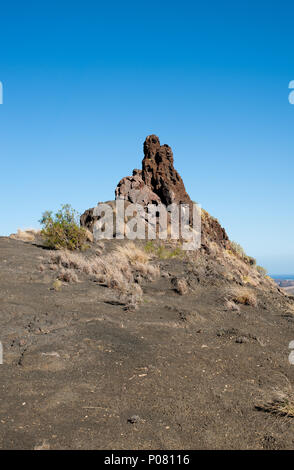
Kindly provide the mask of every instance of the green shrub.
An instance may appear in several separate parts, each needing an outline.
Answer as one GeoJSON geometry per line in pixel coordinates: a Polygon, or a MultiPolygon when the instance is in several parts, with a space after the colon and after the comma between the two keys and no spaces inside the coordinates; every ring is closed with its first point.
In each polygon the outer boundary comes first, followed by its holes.
{"type": "Polygon", "coordinates": [[[66,249],[70,250],[83,249],[86,247],[87,234],[85,229],[79,226],[78,213],[68,204],[60,206],[62,207],[57,213],[53,215],[52,211],[47,211],[43,213],[40,223],[43,227],[41,233],[47,247],[54,249],[66,249]]]}
{"type": "Polygon", "coordinates": [[[156,246],[152,240],[151,240],[146,243],[146,244],[144,248],[146,253],[151,254],[152,254],[162,260],[168,259],[176,257],[183,257],[184,253],[180,246],[178,246],[174,249],[167,247],[162,244],[156,246]]]}
{"type": "Polygon", "coordinates": [[[152,254],[156,252],[156,248],[152,240],[149,240],[146,244],[144,248],[146,253],[148,254],[152,254]]]}

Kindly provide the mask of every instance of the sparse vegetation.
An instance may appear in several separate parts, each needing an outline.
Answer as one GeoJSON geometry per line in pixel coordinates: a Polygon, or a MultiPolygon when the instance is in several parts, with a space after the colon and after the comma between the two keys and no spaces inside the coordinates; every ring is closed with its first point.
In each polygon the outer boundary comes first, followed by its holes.
{"type": "Polygon", "coordinates": [[[288,385],[286,389],[282,391],[273,391],[273,399],[269,400],[264,403],[260,403],[256,405],[256,409],[273,414],[280,416],[282,416],[294,418],[294,393],[291,385],[288,385]]]}
{"type": "Polygon", "coordinates": [[[83,250],[86,246],[87,237],[87,233],[85,229],[79,226],[78,217],[77,213],[70,205],[66,204],[67,205],[62,205],[61,209],[55,214],[50,211],[44,212],[40,221],[43,228],[40,235],[43,237],[46,246],[52,249],[59,249],[75,250],[79,249],[83,250]]]}
{"type": "Polygon", "coordinates": [[[267,273],[267,271],[264,267],[257,265],[256,268],[258,272],[262,277],[266,277],[267,273]]]}
{"type": "Polygon", "coordinates": [[[30,242],[35,240],[36,236],[40,233],[38,230],[32,229],[28,229],[24,230],[18,229],[16,234],[11,234],[10,237],[12,239],[20,240],[26,242],[30,242]]]}
{"type": "Polygon", "coordinates": [[[59,274],[58,279],[65,282],[69,283],[74,282],[78,282],[78,277],[74,270],[72,269],[62,269],[59,274]]]}
{"type": "Polygon", "coordinates": [[[188,287],[186,280],[182,278],[179,279],[176,277],[171,280],[174,289],[178,294],[183,295],[187,294],[189,290],[188,287]]]}
{"type": "Polygon", "coordinates": [[[157,245],[151,240],[146,243],[145,248],[145,252],[154,256],[162,260],[167,259],[171,259],[171,258],[184,256],[184,253],[180,246],[176,246],[175,248],[166,246],[163,244],[157,245]]]}
{"type": "Polygon", "coordinates": [[[231,252],[236,255],[249,265],[254,266],[256,265],[256,259],[247,255],[245,251],[241,245],[233,241],[230,242],[231,246],[231,250],[227,250],[230,252],[231,252]]]}
{"type": "Polygon", "coordinates": [[[236,242],[232,241],[231,242],[231,247],[233,252],[238,255],[242,258],[243,258],[247,256],[245,252],[245,251],[241,245],[236,242]]]}
{"type": "Polygon", "coordinates": [[[50,264],[58,266],[59,272],[58,278],[66,282],[78,282],[78,277],[76,271],[92,277],[95,281],[103,284],[117,291],[121,300],[126,304],[127,308],[131,309],[135,308],[141,302],[143,294],[140,283],[143,279],[150,280],[154,279],[159,276],[160,271],[158,267],[150,264],[148,255],[141,249],[131,242],[124,245],[120,245],[112,252],[103,256],[97,254],[91,257],[87,257],[81,253],[74,253],[64,250],[51,253],[50,264]]]}
{"type": "Polygon", "coordinates": [[[256,307],[257,305],[257,300],[255,294],[249,290],[250,289],[239,287],[241,288],[234,288],[230,289],[229,294],[229,300],[230,300],[237,304],[246,305],[256,307]]]}
{"type": "Polygon", "coordinates": [[[230,300],[226,299],[225,299],[226,301],[225,305],[227,310],[234,311],[239,313],[240,311],[240,306],[234,302],[230,300]]]}
{"type": "Polygon", "coordinates": [[[57,279],[53,282],[52,286],[52,290],[59,291],[60,291],[60,290],[62,286],[62,282],[58,279],[57,279]]]}
{"type": "Polygon", "coordinates": [[[125,245],[119,246],[116,248],[116,252],[124,257],[126,257],[131,264],[141,263],[145,264],[149,261],[149,257],[146,251],[144,251],[137,246],[132,242],[129,243],[125,245]]]}

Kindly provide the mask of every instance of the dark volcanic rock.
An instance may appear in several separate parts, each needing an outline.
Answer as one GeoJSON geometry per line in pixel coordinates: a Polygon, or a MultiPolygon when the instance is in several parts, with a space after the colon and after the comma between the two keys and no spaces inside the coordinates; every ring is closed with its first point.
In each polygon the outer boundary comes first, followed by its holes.
{"type": "Polygon", "coordinates": [[[220,224],[216,218],[212,217],[209,213],[202,209],[201,231],[202,245],[207,248],[210,242],[214,242],[220,245],[224,248],[230,248],[230,243],[229,238],[224,228],[220,224]]]}
{"type": "MultiPolygon", "coordinates": [[[[125,207],[132,203],[136,203],[141,205],[146,208],[147,204],[163,204],[167,206],[172,203],[181,204],[187,204],[189,208],[190,223],[192,226],[193,203],[186,191],[183,181],[179,174],[175,169],[172,149],[167,145],[160,145],[159,138],[155,135],[148,135],[144,143],[144,157],[142,163],[142,170],[138,169],[133,169],[133,175],[122,178],[115,189],[115,198],[124,200],[125,207]]],[[[202,210],[202,235],[201,246],[207,251],[211,242],[215,242],[224,248],[228,248],[230,244],[228,236],[217,220],[209,215],[206,211],[202,210]]],[[[92,233],[95,221],[99,219],[93,215],[93,209],[88,209],[81,217],[80,222],[82,226],[87,227],[92,233]]],[[[114,213],[114,223],[115,221],[115,201],[108,203],[113,207],[114,213]]],[[[171,222],[168,215],[168,223],[171,222]]]]}
{"type": "Polygon", "coordinates": [[[93,232],[94,224],[97,219],[98,221],[98,217],[93,216],[94,208],[89,208],[91,209],[88,209],[81,215],[80,220],[80,224],[81,226],[86,228],[92,232],[93,232]]]}
{"type": "Polygon", "coordinates": [[[128,201],[132,203],[136,203],[144,205],[153,204],[157,204],[161,202],[159,197],[145,184],[141,177],[142,171],[135,169],[133,172],[133,176],[128,176],[121,179],[117,186],[115,190],[115,199],[123,199],[128,201]]]}
{"type": "Polygon", "coordinates": [[[167,145],[160,145],[159,138],[155,135],[149,135],[144,142],[144,158],[142,164],[142,178],[146,185],[151,188],[151,190],[159,196],[163,204],[168,205],[172,203],[190,203],[191,200],[185,189],[185,187],[181,177],[175,169],[173,163],[173,153],[171,148],[167,145]]]}

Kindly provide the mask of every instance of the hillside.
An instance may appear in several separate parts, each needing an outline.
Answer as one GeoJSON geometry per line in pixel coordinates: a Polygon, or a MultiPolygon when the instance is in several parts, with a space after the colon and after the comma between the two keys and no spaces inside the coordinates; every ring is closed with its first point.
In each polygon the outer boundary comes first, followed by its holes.
{"type": "MultiPolygon", "coordinates": [[[[34,232],[21,232],[13,236],[0,238],[0,340],[3,346],[2,383],[0,395],[0,447],[7,449],[292,449],[294,445],[294,393],[293,388],[294,368],[289,359],[289,343],[294,340],[294,297],[283,291],[239,245],[231,241],[219,221],[201,209],[201,242],[198,250],[183,251],[183,239],[119,240],[118,234],[126,234],[128,217],[123,218],[123,227],[112,229],[113,239],[102,241],[93,236],[94,225],[102,220],[91,207],[80,218],[81,227],[73,226],[74,233],[88,238],[87,246],[80,244],[81,250],[49,249],[45,238],[34,232]]],[[[143,211],[144,230],[151,227],[145,213],[148,205],[186,204],[190,208],[194,205],[174,164],[173,154],[169,145],[161,145],[158,136],[150,135],[144,142],[142,167],[120,181],[115,190],[116,201],[107,202],[115,210],[117,199],[127,208],[136,202],[143,211]]],[[[57,222],[57,233],[67,240],[64,227],[57,222]]],[[[160,214],[152,225],[158,229],[160,214]]],[[[66,211],[66,228],[71,213],[66,211]]]]}
{"type": "MultiPolygon", "coordinates": [[[[294,368],[288,361],[288,344],[294,337],[293,299],[283,294],[272,281],[262,277],[255,269],[225,250],[212,253],[201,249],[193,256],[182,254],[173,247],[158,248],[148,245],[148,260],[141,258],[137,274],[143,293],[135,309],[126,308],[126,302],[116,287],[107,287],[108,283],[75,261],[74,267],[63,267],[69,260],[50,250],[44,249],[39,242],[25,242],[0,237],[1,336],[4,352],[4,363],[2,366],[0,448],[103,449],[242,449],[255,448],[262,449],[293,448],[293,422],[291,418],[266,412],[255,407],[273,401],[276,389],[293,397],[289,384],[293,383],[294,368]],[[154,270],[142,268],[142,264],[154,266],[154,270]],[[55,283],[58,277],[64,279],[62,283],[55,283]],[[148,280],[148,272],[154,279],[148,280]]],[[[110,240],[98,245],[79,255],[90,263],[96,258],[109,260],[119,245],[126,249],[129,242],[110,240]]],[[[140,250],[146,254],[146,246],[139,242],[140,250]]]]}

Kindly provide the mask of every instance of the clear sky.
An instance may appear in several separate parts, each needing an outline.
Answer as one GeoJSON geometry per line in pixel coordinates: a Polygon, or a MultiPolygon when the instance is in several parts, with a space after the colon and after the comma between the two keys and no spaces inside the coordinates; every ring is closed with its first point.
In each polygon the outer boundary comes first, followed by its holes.
{"type": "Polygon", "coordinates": [[[190,197],[220,220],[231,238],[239,243],[272,273],[294,273],[293,160],[294,105],[288,102],[289,81],[294,79],[293,2],[233,1],[198,2],[194,1],[55,1],[20,1],[2,2],[0,14],[0,80],[3,84],[4,102],[0,107],[1,203],[0,235],[7,235],[19,228],[38,227],[38,220],[44,210],[57,209],[61,203],[68,203],[81,212],[101,201],[113,199],[116,183],[141,164],[143,141],[148,134],[154,133],[173,148],[176,168],[181,173],[190,197]]]}

